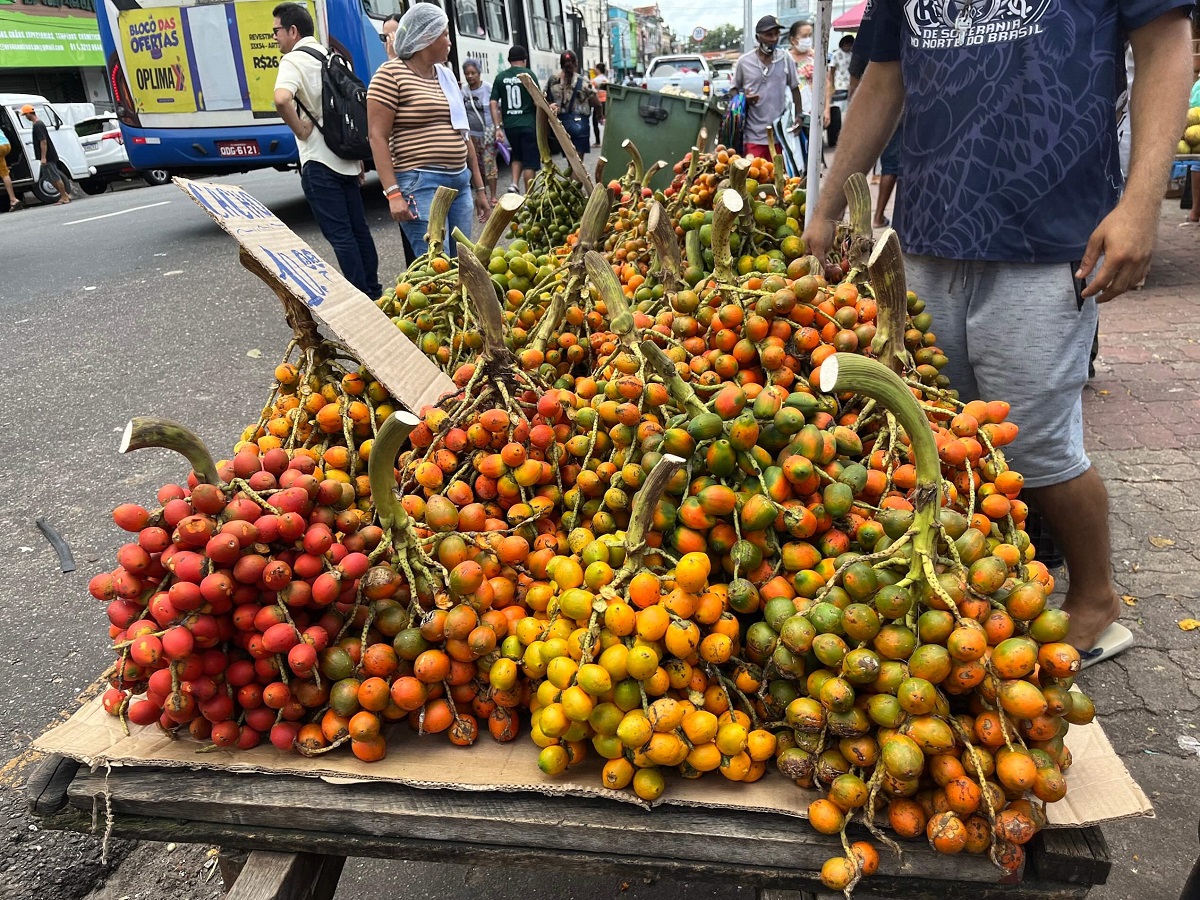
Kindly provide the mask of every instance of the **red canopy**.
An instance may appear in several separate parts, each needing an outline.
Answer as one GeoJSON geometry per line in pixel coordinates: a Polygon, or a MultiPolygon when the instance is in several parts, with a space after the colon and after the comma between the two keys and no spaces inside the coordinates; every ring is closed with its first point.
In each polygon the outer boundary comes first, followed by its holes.
{"type": "Polygon", "coordinates": [[[860,25],[869,0],[863,0],[832,21],[831,28],[834,30],[856,30],[860,25]]]}

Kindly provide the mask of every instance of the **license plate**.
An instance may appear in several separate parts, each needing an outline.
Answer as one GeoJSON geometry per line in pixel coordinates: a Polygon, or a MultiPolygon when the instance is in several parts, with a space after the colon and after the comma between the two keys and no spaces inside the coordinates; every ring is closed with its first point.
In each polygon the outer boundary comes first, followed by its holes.
{"type": "Polygon", "coordinates": [[[259,155],[259,146],[257,141],[252,140],[248,141],[219,141],[215,143],[220,157],[240,157],[255,156],[259,155]]]}
{"type": "Polygon", "coordinates": [[[99,147],[99,142],[88,142],[83,144],[83,148],[85,151],[94,150],[99,147]]]}

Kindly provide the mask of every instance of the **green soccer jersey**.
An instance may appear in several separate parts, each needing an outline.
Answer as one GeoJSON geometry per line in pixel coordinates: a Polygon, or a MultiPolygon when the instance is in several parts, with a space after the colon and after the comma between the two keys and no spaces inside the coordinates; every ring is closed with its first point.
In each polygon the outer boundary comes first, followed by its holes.
{"type": "Polygon", "coordinates": [[[518,76],[527,73],[537,85],[537,77],[529,68],[522,66],[512,66],[500,72],[496,77],[493,84],[491,99],[498,102],[503,118],[503,128],[534,128],[536,123],[534,102],[518,76]]]}

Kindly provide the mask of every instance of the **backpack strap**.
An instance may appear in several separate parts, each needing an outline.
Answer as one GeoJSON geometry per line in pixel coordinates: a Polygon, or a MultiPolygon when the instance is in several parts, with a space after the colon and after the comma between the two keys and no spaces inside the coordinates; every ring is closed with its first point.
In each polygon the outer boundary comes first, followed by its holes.
{"type": "MultiPolygon", "coordinates": [[[[292,52],[302,52],[318,60],[323,68],[327,63],[330,56],[321,53],[311,47],[303,46],[305,47],[296,47],[292,52]]],[[[294,93],[293,97],[299,109],[305,113],[310,119],[318,131],[324,136],[323,130],[319,121],[307,108],[300,99],[298,95],[294,93]]]]}

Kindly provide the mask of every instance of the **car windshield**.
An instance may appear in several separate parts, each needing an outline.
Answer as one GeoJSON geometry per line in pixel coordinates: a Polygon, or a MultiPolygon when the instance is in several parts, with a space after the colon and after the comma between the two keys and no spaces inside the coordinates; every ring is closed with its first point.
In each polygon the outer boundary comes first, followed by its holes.
{"type": "Polygon", "coordinates": [[[694,74],[700,71],[700,65],[698,61],[682,59],[662,60],[655,63],[650,72],[648,77],[667,77],[675,75],[694,74]]]}

